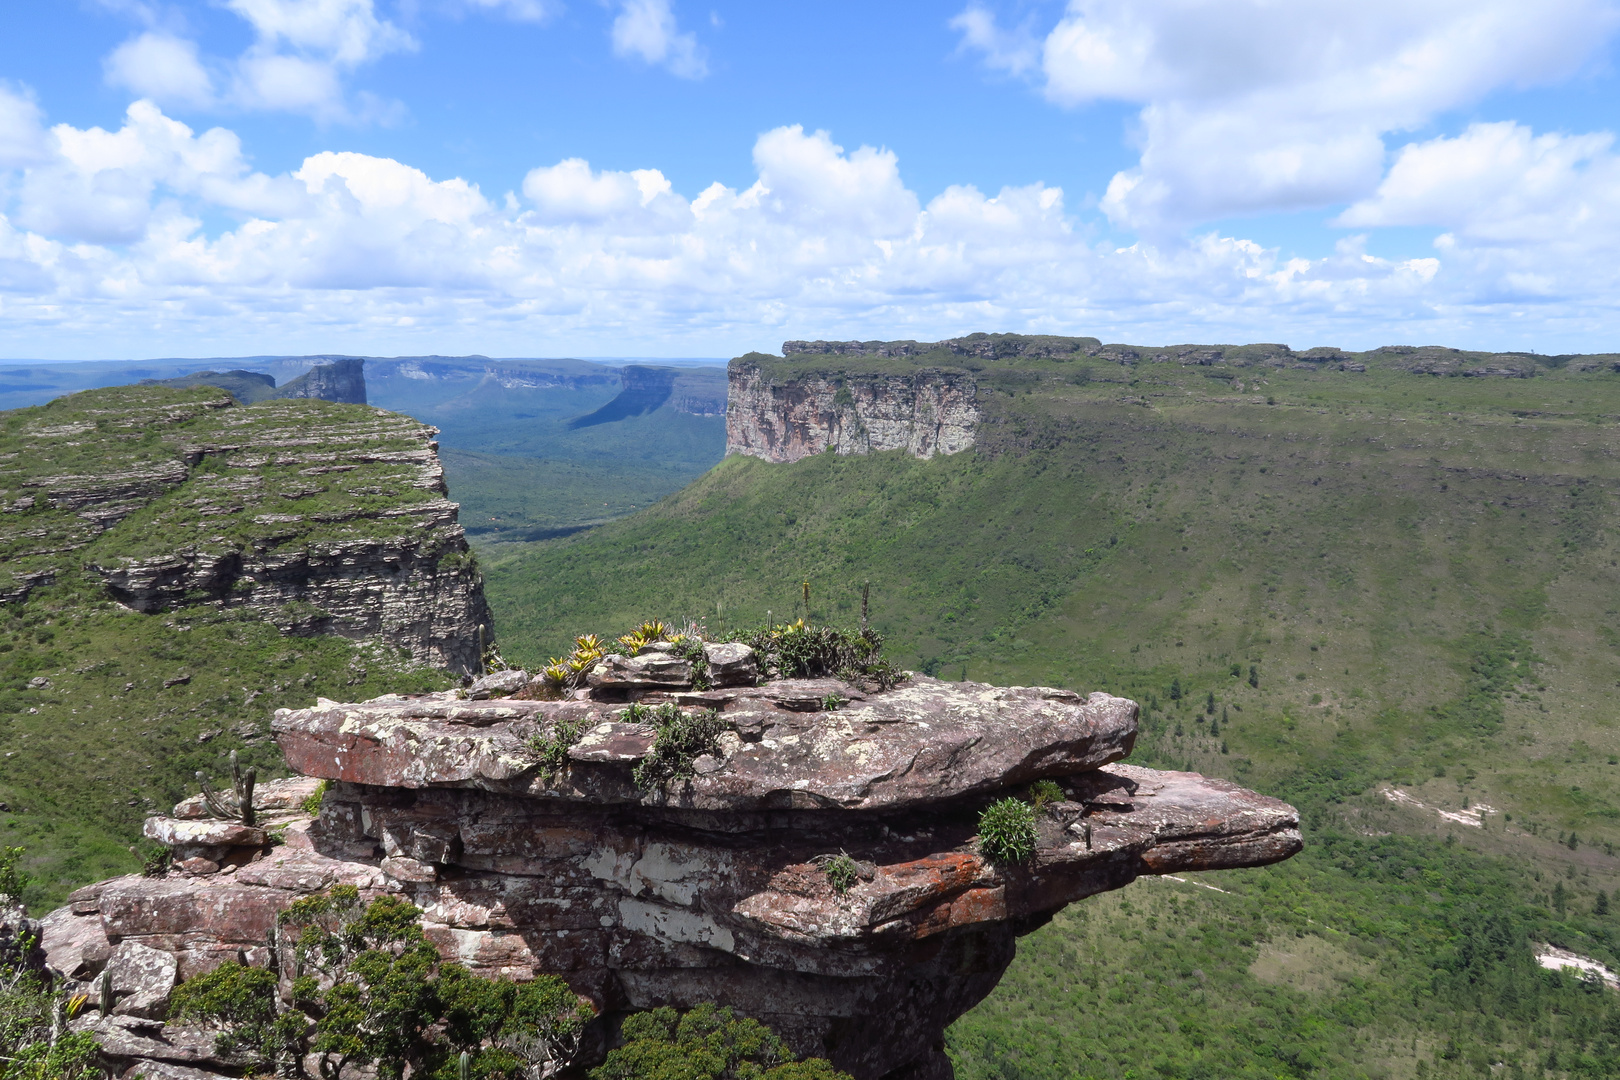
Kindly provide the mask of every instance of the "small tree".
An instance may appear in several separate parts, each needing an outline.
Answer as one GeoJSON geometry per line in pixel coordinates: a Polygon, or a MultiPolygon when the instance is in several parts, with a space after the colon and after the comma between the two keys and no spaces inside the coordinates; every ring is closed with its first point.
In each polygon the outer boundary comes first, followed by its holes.
{"type": "Polygon", "coordinates": [[[338,885],[325,894],[299,899],[281,918],[282,932],[291,940],[293,971],[291,1008],[283,1008],[277,994],[277,972],[230,963],[175,988],[171,1015],[214,1027],[218,1051],[238,1059],[250,1069],[301,1075],[304,1056],[313,1051],[322,1080],[337,1080],[372,1065],[380,1077],[412,1076],[442,1080],[475,1075],[486,1080],[546,1080],[571,1063],[593,1014],[558,977],[544,976],[524,985],[478,977],[459,964],[443,963],[419,927],[420,910],[397,897],[383,896],[363,905],[356,887],[338,885]]]}
{"type": "Polygon", "coordinates": [[[522,1061],[524,1076],[529,1080],[546,1080],[567,1065],[578,1053],[585,1027],[593,1015],[561,978],[554,976],[543,976],[517,988],[509,1015],[493,1037],[494,1046],[522,1061]]]}
{"type": "Polygon", "coordinates": [[[238,1057],[254,1071],[294,1069],[302,1054],[307,1021],[301,1012],[279,1013],[275,972],[229,961],[212,971],[181,984],[171,994],[170,1017],[174,1020],[195,1022],[215,1030],[216,1051],[226,1057],[238,1057]]]}
{"type": "Polygon", "coordinates": [[[382,896],[362,908],[356,887],[336,885],[328,894],[298,900],[282,917],[283,926],[295,929],[293,1003],[316,1020],[313,1046],[323,1080],[340,1080],[347,1067],[375,1065],[380,1076],[400,1077],[408,1066],[420,1065],[430,1048],[426,1030],[438,1019],[438,1001],[434,981],[439,957],[418,924],[420,910],[398,897],[382,896]]]}
{"type": "Polygon", "coordinates": [[[1251,688],[1258,689],[1260,684],[1260,679],[1257,665],[1250,665],[1247,681],[1251,688]]]}
{"type": "Polygon", "coordinates": [[[673,1008],[665,1007],[627,1017],[622,1028],[623,1045],[610,1052],[604,1064],[589,1073],[592,1080],[742,1080],[851,1080],[822,1058],[796,1062],[794,1053],[762,1023],[738,1015],[730,1009],[703,1003],[681,1016],[673,1008]]]}
{"type": "Polygon", "coordinates": [[[1168,692],[1168,696],[1171,701],[1179,701],[1183,695],[1183,691],[1178,677],[1174,677],[1168,692]]]}

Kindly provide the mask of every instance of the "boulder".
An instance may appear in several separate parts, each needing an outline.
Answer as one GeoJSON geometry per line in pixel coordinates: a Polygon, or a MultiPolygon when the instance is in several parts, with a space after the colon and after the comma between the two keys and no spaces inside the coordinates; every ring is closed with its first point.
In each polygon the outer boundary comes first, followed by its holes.
{"type": "Polygon", "coordinates": [[[105,968],[113,950],[107,938],[98,913],[86,915],[77,913],[74,906],[66,906],[48,914],[40,922],[40,945],[46,955],[49,967],[57,976],[80,982],[90,981],[105,968]]]}
{"type": "Polygon", "coordinates": [[[869,694],[832,679],[782,681],[675,697],[696,707],[716,709],[728,730],[722,765],[674,788],[638,789],[628,767],[652,748],[651,732],[627,732],[623,706],[597,701],[461,703],[389,699],[330,708],[278,712],[273,725],[290,766],[314,776],[383,788],[465,787],[571,801],[676,805],[696,810],[840,809],[874,811],[929,805],[1100,767],[1128,755],[1135,740],[1137,704],[1100,692],[1087,697],[1053,688],[1000,687],[915,676],[891,692],[869,694]],[[546,773],[529,747],[531,739],[566,722],[588,731],[565,774],[546,773]],[[835,711],[820,711],[832,692],[846,702],[835,711]]]}
{"type": "Polygon", "coordinates": [[[587,674],[587,684],[593,689],[682,688],[692,686],[692,666],[690,662],[665,653],[649,653],[633,657],[610,655],[605,657],[587,674]]]}
{"type": "Polygon", "coordinates": [[[210,819],[188,820],[158,816],[146,818],[142,832],[146,838],[173,848],[227,848],[241,846],[262,847],[267,841],[265,830],[236,822],[210,819]]]}
{"type": "MultiPolygon", "coordinates": [[[[37,971],[44,968],[46,961],[46,955],[39,946],[41,927],[39,922],[28,917],[21,904],[0,909],[0,964],[13,968],[18,967],[37,971]]],[[[9,897],[0,896],[0,900],[9,900],[9,897]]]]}
{"type": "Polygon", "coordinates": [[[194,1080],[227,1080],[234,1074],[212,1072],[167,1061],[138,1060],[121,1074],[121,1080],[194,1080]]]}
{"type": "Polygon", "coordinates": [[[716,687],[753,686],[758,682],[759,674],[757,655],[750,646],[740,643],[716,643],[703,646],[712,684],[716,687]]]}
{"type": "Polygon", "coordinates": [[[519,669],[510,669],[488,673],[475,679],[467,691],[468,697],[474,700],[509,697],[525,689],[529,682],[528,673],[519,669]]]}
{"type": "Polygon", "coordinates": [[[232,1075],[229,1063],[217,1053],[214,1033],[206,1029],[184,1025],[168,1025],[146,1018],[116,1014],[104,1017],[92,1006],[79,1014],[70,1024],[71,1031],[91,1033],[100,1046],[103,1057],[123,1067],[122,1076],[132,1076],[128,1063],[147,1064],[159,1063],[168,1068],[193,1068],[201,1076],[232,1075]]]}
{"type": "Polygon", "coordinates": [[[178,962],[172,953],[134,942],[123,942],[114,949],[107,963],[104,978],[110,979],[113,1000],[112,1011],[117,1014],[160,1019],[166,1014],[170,995],[177,981],[178,962]]]}
{"type": "MultiPolygon", "coordinates": [[[[297,776],[295,777],[258,781],[254,790],[253,805],[259,814],[273,819],[281,816],[281,812],[299,812],[305,800],[315,793],[320,783],[316,778],[297,776]]],[[[203,798],[199,793],[176,804],[172,813],[173,818],[184,820],[210,819],[211,815],[203,798]]]]}

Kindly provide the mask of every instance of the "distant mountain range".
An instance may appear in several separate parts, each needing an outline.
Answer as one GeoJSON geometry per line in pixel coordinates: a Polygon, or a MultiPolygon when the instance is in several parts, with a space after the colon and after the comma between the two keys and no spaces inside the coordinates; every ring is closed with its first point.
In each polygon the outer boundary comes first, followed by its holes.
{"type": "Polygon", "coordinates": [[[239,372],[268,374],[279,388],[317,365],[347,360],[362,360],[367,377],[373,380],[399,377],[455,383],[487,374],[521,379],[551,374],[575,377],[602,376],[611,379],[626,365],[683,368],[724,367],[723,358],[607,358],[596,360],[561,358],[491,358],[479,355],[448,357],[434,355],[383,358],[340,354],[314,354],[301,356],[279,355],[67,362],[16,360],[0,360],[0,410],[36,405],[79,390],[137,383],[147,380],[166,381],[205,372],[239,372]]]}

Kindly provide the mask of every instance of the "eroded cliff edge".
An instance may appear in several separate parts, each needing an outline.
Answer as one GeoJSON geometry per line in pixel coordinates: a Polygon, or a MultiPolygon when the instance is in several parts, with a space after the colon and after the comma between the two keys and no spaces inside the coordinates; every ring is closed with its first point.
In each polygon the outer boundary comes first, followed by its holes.
{"type": "Polygon", "coordinates": [[[89,581],[128,609],[152,615],[198,605],[252,610],[290,634],[326,633],[387,643],[423,662],[468,673],[479,664],[479,632],[491,621],[480,578],[446,489],[433,429],[397,413],[312,399],[268,400],[245,407],[216,387],[132,386],[89,391],[0,416],[0,602],[16,602],[57,581],[89,581]]]}
{"type": "MultiPolygon", "coordinates": [[[[1136,736],[1136,704],[1105,694],[944,682],[917,676],[886,692],[835,679],[780,679],[705,690],[675,684],[663,660],[641,664],[603,663],[590,689],[556,702],[447,693],[279,712],[277,738],[296,769],[331,782],[317,819],[284,811],[280,847],[232,822],[205,822],[197,799],[149,822],[148,835],[172,845],[180,862],[163,877],[124,877],[85,888],[44,921],[50,965],[94,995],[108,989],[113,1016],[88,1019],[121,1065],[161,1060],[220,1074],[233,1067],[203,1040],[155,1020],[165,988],[230,959],[275,966],[269,938],[278,914],[299,898],[341,882],[369,896],[402,895],[423,909],[425,928],[442,953],[482,973],[522,979],[557,973],[595,1009],[597,1034],[570,1073],[592,1064],[624,1013],[662,1005],[729,1004],[772,1025],[799,1053],[826,1057],[861,1080],[945,1080],[951,1071],[940,1045],[945,1027],[995,988],[1017,940],[1069,903],[1148,875],[1268,864],[1301,848],[1294,808],[1220,780],[1122,765],[1136,736]],[[648,786],[634,772],[655,751],[661,732],[629,703],[713,716],[724,730],[681,782],[648,786]],[[1044,779],[1056,783],[1058,797],[1039,808],[1033,855],[1013,864],[991,858],[976,835],[981,810],[1044,779]],[[101,982],[99,974],[141,948],[169,957],[152,986],[101,982]],[[841,852],[853,857],[853,879],[836,888],[825,859],[841,852]],[[559,765],[536,747],[566,746],[559,765]]],[[[308,787],[273,789],[279,807],[295,807],[308,787]]]]}
{"type": "Polygon", "coordinates": [[[730,362],[727,413],[727,454],[745,454],[776,462],[790,462],[828,450],[845,455],[899,449],[921,458],[959,452],[973,446],[973,430],[979,418],[976,383],[970,373],[929,367],[903,373],[804,373],[785,378],[775,377],[768,365],[748,356],[730,362]]]}

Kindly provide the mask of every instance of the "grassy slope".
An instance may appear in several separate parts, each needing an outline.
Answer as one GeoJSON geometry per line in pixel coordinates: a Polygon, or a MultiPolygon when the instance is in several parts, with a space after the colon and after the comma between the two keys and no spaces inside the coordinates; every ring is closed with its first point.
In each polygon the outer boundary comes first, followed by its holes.
{"type": "Polygon", "coordinates": [[[1320,834],[1311,855],[1265,871],[1201,874],[1185,881],[1151,879],[1065,910],[1051,924],[1020,941],[1018,959],[994,993],[946,1034],[959,1080],[1158,1077],[1217,1078],[1329,1077],[1413,1080],[1417,1077],[1541,1076],[1551,1053],[1553,1075],[1612,1076],[1620,1069],[1620,1012],[1612,994],[1536,968],[1528,945],[1551,938],[1589,954],[1611,955],[1610,921],[1568,908],[1561,919],[1537,901],[1547,882],[1500,860],[1483,861],[1465,848],[1394,836],[1371,839],[1320,834]]]}
{"type": "MultiPolygon", "coordinates": [[[[583,535],[533,546],[489,565],[489,589],[507,652],[531,663],[582,629],[616,630],[646,615],[706,618],[711,627],[795,614],[800,582],[810,580],[815,619],[850,620],[862,580],[872,580],[876,621],[906,661],[952,676],[1122,691],[1150,705],[1137,760],[1225,775],[1296,800],[1307,813],[1313,844],[1294,866],[1248,876],[1302,873],[1328,894],[1340,889],[1324,838],[1388,832],[1411,835],[1431,855],[1445,823],[1433,813],[1393,807],[1378,793],[1395,782],[1432,808],[1490,804],[1483,830],[1456,828],[1471,849],[1463,867],[1504,856],[1504,875],[1556,874],[1579,911],[1620,882],[1612,847],[1620,835],[1620,744],[1610,692],[1618,679],[1614,534],[1620,378],[1560,371],[1527,380],[1438,378],[1393,372],[1237,371],[1242,390],[1193,368],[1145,364],[1136,379],[1116,366],[1035,364],[993,382],[984,436],[976,452],[923,463],[895,454],[850,459],[827,455],[785,466],[734,458],[651,510],[583,535]]],[[[1328,1075],[1411,1075],[1422,1045],[1434,1070],[1468,1069],[1462,1058],[1433,1058],[1457,1010],[1426,997],[1415,1001],[1406,1048],[1357,1051],[1328,1075]]],[[[1097,1005],[1056,1006],[1025,986],[1040,950],[1070,940],[1074,923],[1063,922],[1034,936],[1003,990],[958,1031],[967,1031],[1012,993],[1025,1023],[1054,1008],[1053,1026],[1094,1024],[1097,1005]]],[[[1439,930],[1407,966],[1378,969],[1386,1019],[1455,940],[1439,930]]],[[[1349,894],[1363,915],[1397,903],[1393,883],[1375,881],[1349,894]]],[[[1084,1075],[1029,1070],[993,1053],[969,1076],[1084,1075]]],[[[1557,1034],[1508,1024],[1498,1032],[1515,1055],[1557,1034]]],[[[1264,913],[1255,940],[1287,942],[1297,927],[1264,913]]],[[[1582,947],[1612,958],[1608,921],[1582,947]]],[[[1142,1005],[1111,1001],[1104,1013],[1121,1024],[1142,1005]]],[[[1527,899],[1549,920],[1550,884],[1527,899]]],[[[1272,1056],[1265,1075],[1301,1074],[1272,1056]]],[[[1463,896],[1489,890],[1463,879],[1463,896]]]]}
{"type": "Polygon", "coordinates": [[[206,550],[261,544],[280,550],[404,526],[393,519],[330,520],[432,499],[437,493],[411,485],[416,469],[379,461],[312,479],[295,464],[223,465],[230,453],[205,458],[187,478],[98,536],[72,509],[54,509],[29,482],[72,474],[91,478],[177,460],[187,446],[287,436],[324,438],[327,450],[410,450],[422,445],[405,417],[381,418],[371,409],[316,401],[282,401],[220,410],[218,390],[130,387],[91,391],[42,406],[0,414],[0,502],[10,506],[31,491],[37,505],[0,521],[2,569],[58,567],[58,585],[35,590],[26,603],[0,606],[0,844],[28,848],[27,867],[37,878],[27,897],[35,908],[53,903],[79,884],[139,867],[135,845],[143,818],[194,789],[197,768],[221,778],[229,750],[238,749],[267,776],[284,767],[267,731],[274,708],[307,706],[318,694],[342,699],[450,685],[445,674],[417,667],[388,650],[329,637],[287,638],[248,613],[194,605],[166,615],[139,615],[113,603],[83,566],[192,546],[206,550]],[[303,521],[255,521],[264,510],[303,521]],[[240,502],[253,504],[248,512],[217,512],[240,502]]]}

